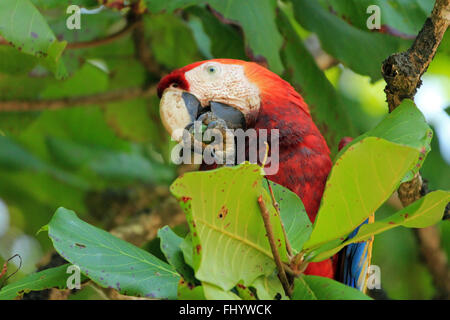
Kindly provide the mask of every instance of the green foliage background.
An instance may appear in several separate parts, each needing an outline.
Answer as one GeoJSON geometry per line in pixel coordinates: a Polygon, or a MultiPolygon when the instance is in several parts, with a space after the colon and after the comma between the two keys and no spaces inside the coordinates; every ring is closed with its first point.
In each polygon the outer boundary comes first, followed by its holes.
{"type": "MultiPolygon", "coordinates": [[[[199,60],[214,58],[230,58],[259,61],[287,80],[299,90],[309,105],[315,120],[330,145],[333,155],[337,155],[337,144],[343,136],[357,136],[373,128],[387,112],[380,69],[382,61],[391,54],[408,48],[432,8],[433,1],[424,0],[366,1],[296,0],[286,1],[264,0],[169,0],[131,1],[132,5],[117,9],[123,1],[111,0],[100,10],[81,16],[81,30],[67,30],[67,3],[60,1],[19,0],[3,0],[0,4],[0,35],[14,45],[0,44],[0,101],[31,101],[81,97],[156,84],[160,77],[171,70],[199,60]],[[104,38],[124,28],[132,16],[143,11],[142,35],[134,31],[107,44],[72,50],[64,41],[70,44],[104,38]],[[382,11],[382,24],[395,32],[374,32],[367,29],[365,22],[368,16],[366,9],[369,4],[379,4],[382,11]],[[339,62],[324,70],[319,67],[309,49],[314,39],[318,39],[322,48],[339,62]],[[141,60],[137,36],[151,54],[151,68],[141,60]],[[37,39],[28,29],[38,34],[37,39]]],[[[0,199],[7,205],[9,223],[0,220],[7,228],[0,236],[0,264],[18,250],[24,256],[24,266],[11,282],[35,270],[35,265],[53,247],[46,234],[35,235],[38,229],[49,221],[54,211],[61,206],[74,209],[83,219],[108,230],[148,209],[151,214],[165,215],[165,197],[154,196],[167,188],[180,171],[169,162],[171,143],[159,120],[157,96],[153,96],[82,106],[73,105],[57,110],[14,112],[0,112],[0,199]]],[[[375,237],[373,263],[381,267],[383,288],[391,299],[431,299],[435,293],[429,273],[420,260],[412,229],[397,228],[375,237]]],[[[432,189],[450,190],[450,168],[441,155],[438,141],[439,137],[435,133],[430,151],[421,173],[432,189]]],[[[447,33],[424,79],[440,87],[445,101],[450,101],[450,37],[447,33]]],[[[441,222],[444,249],[450,254],[450,222],[441,222]]],[[[80,0],[71,2],[92,10],[100,6],[95,0],[80,0]]],[[[386,203],[377,213],[377,219],[397,211],[386,203]]],[[[77,293],[74,298],[98,298],[91,291],[77,293]]]]}

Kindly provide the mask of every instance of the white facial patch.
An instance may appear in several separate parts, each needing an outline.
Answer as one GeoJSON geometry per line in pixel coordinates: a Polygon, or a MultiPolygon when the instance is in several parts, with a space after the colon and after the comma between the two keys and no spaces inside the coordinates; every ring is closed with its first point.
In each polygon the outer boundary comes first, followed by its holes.
{"type": "Polygon", "coordinates": [[[213,61],[209,61],[185,73],[185,77],[189,84],[189,92],[197,97],[202,106],[207,106],[210,101],[220,102],[233,107],[241,111],[247,117],[252,111],[260,109],[260,94],[259,89],[256,85],[249,82],[244,72],[244,67],[240,65],[224,64],[213,61]]]}

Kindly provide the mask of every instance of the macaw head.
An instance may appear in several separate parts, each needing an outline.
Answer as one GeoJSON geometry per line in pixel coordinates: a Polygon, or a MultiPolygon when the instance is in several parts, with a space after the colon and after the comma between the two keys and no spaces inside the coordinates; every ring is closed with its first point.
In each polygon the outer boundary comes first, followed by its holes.
{"type": "Polygon", "coordinates": [[[293,128],[288,125],[288,121],[282,121],[295,114],[310,119],[309,111],[307,106],[300,95],[285,81],[267,69],[255,63],[229,59],[215,59],[194,63],[174,71],[162,79],[158,86],[158,94],[161,99],[160,108],[161,119],[166,129],[176,140],[180,140],[181,136],[174,134],[177,129],[185,129],[206,112],[212,113],[216,118],[224,120],[228,128],[263,128],[270,129],[285,125],[287,126],[278,128],[282,136],[283,130],[287,134],[292,133],[293,128]]]}

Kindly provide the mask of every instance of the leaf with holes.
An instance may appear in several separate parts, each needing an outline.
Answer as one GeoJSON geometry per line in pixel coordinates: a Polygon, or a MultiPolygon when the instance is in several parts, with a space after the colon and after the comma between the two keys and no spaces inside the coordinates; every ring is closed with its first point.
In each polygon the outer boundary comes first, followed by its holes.
{"type": "Polygon", "coordinates": [[[42,229],[47,230],[57,252],[68,261],[80,267],[82,273],[102,287],[110,287],[116,289],[123,294],[156,298],[176,299],[178,282],[180,277],[173,267],[163,262],[145,251],[79,219],[74,212],[63,208],[59,208],[48,225],[42,229]]]}
{"type": "Polygon", "coordinates": [[[262,184],[263,177],[260,166],[253,164],[245,163],[234,167],[227,167],[205,172],[191,172],[177,179],[171,186],[171,191],[177,198],[186,213],[190,228],[192,239],[192,265],[195,271],[195,275],[198,280],[208,282],[228,291],[242,280],[245,286],[249,286],[258,277],[262,275],[269,275],[276,269],[257,199],[262,195],[270,214],[270,218],[273,229],[275,241],[278,246],[282,260],[287,262],[287,255],[282,227],[280,219],[271,203],[271,199],[262,184]]]}
{"type": "Polygon", "coordinates": [[[382,205],[390,196],[398,186],[401,180],[414,165],[419,153],[417,149],[393,143],[380,138],[368,137],[351,146],[338,159],[333,167],[328,179],[316,221],[310,238],[304,246],[309,251],[335,239],[344,238],[382,205]]]}
{"type": "Polygon", "coordinates": [[[22,52],[38,57],[42,63],[52,71],[58,79],[66,76],[66,70],[60,60],[61,55],[67,43],[58,41],[42,15],[29,0],[2,0],[0,3],[0,34],[15,47],[22,52]]]}

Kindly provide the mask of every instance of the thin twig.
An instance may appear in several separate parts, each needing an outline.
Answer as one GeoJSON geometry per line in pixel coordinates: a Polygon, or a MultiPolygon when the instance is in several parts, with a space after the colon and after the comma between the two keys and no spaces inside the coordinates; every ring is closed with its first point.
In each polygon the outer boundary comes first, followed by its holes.
{"type": "Polygon", "coordinates": [[[14,254],[13,256],[6,260],[4,264],[0,273],[0,279],[4,276],[6,275],[8,268],[8,263],[15,258],[19,258],[19,265],[15,271],[9,275],[5,277],[0,285],[0,289],[3,287],[7,280],[13,276],[21,269],[22,265],[22,257],[18,254],[14,254]]]}
{"type": "Polygon", "coordinates": [[[268,210],[264,202],[262,195],[258,196],[258,202],[261,212],[264,223],[266,229],[267,235],[271,249],[278,271],[278,274],[286,294],[290,297],[292,293],[292,290],[286,275],[285,269],[280,257],[275,241],[271,223],[270,220],[270,215],[268,210]]]}
{"type": "Polygon", "coordinates": [[[0,101],[0,112],[34,111],[45,110],[53,110],[71,107],[102,104],[148,97],[156,94],[156,86],[151,86],[145,89],[139,88],[134,88],[117,91],[112,91],[93,95],[77,97],[70,97],[58,99],[38,100],[20,100],[0,101]]]}

